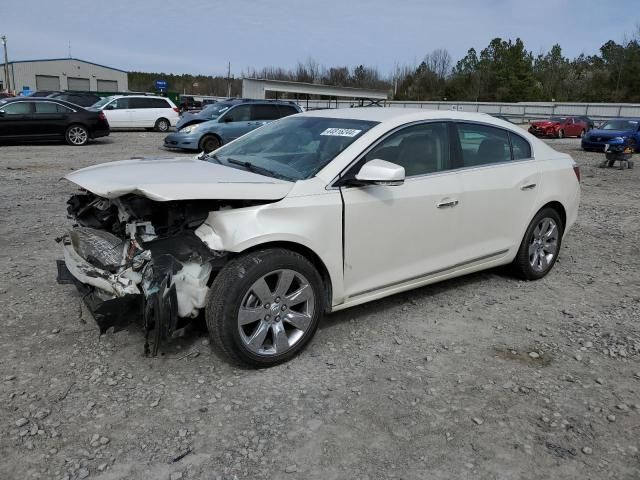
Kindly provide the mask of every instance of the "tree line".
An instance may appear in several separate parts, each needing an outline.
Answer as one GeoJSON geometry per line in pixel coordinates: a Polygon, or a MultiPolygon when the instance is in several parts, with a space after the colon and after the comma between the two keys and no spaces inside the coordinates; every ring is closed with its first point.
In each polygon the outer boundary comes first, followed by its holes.
{"type": "MultiPolygon", "coordinates": [[[[390,74],[382,75],[376,67],[366,65],[325,67],[312,59],[297,64],[295,68],[268,67],[243,71],[241,77],[271,79],[383,90],[389,92],[392,99],[422,101],[431,100],[482,101],[516,102],[521,101],[640,102],[640,24],[635,35],[618,43],[611,39],[602,45],[597,54],[569,58],[564,55],[560,45],[556,44],[549,51],[536,54],[526,49],[522,40],[495,38],[482,50],[469,49],[466,55],[455,63],[446,49],[437,49],[427,54],[418,65],[397,66],[390,74]]],[[[230,88],[232,97],[241,95],[241,80],[222,76],[180,75],[157,73],[129,72],[129,89],[139,91],[153,90],[155,79],[167,79],[171,91],[226,96],[230,88]]]]}

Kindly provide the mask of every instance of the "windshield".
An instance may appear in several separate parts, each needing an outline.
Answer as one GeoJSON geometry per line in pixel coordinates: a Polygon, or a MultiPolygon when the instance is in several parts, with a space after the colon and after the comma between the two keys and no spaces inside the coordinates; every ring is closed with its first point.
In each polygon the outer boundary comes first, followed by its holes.
{"type": "Polygon", "coordinates": [[[92,105],[91,106],[96,108],[100,108],[104,106],[116,97],[111,96],[110,97],[106,97],[100,100],[92,105]]]}
{"type": "Polygon", "coordinates": [[[259,128],[228,145],[222,147],[209,156],[209,160],[236,166],[244,166],[250,171],[252,167],[260,173],[268,172],[273,176],[293,181],[309,178],[314,175],[363,134],[378,122],[336,118],[306,117],[289,117],[268,124],[259,128]]]}
{"type": "Polygon", "coordinates": [[[219,117],[220,115],[233,106],[233,104],[215,103],[217,104],[211,104],[207,106],[201,111],[199,115],[204,117],[215,118],[219,117]]]}
{"type": "Polygon", "coordinates": [[[551,116],[550,121],[554,122],[563,123],[566,121],[566,117],[552,117],[551,116]]]}
{"type": "Polygon", "coordinates": [[[636,130],[639,124],[639,121],[629,120],[612,120],[605,123],[601,128],[603,130],[636,130]]]}

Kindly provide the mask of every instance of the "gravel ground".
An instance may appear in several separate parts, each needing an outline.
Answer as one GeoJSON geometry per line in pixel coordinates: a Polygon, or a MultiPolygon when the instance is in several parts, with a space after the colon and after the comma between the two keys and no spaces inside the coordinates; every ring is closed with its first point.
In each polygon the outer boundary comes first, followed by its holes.
{"type": "Polygon", "coordinates": [[[73,286],[55,284],[55,261],[61,253],[54,239],[69,227],[64,203],[75,187],[59,178],[68,171],[104,161],[140,156],[165,156],[161,133],[117,132],[86,147],[12,145],[0,149],[0,479],[237,479],[453,479],[640,478],[640,247],[640,168],[624,171],[595,168],[602,154],[581,152],[577,139],[548,140],[556,149],[573,154],[583,171],[583,198],[578,222],[566,239],[557,265],[547,278],[533,283],[517,281],[498,269],[438,284],[328,316],[309,347],[292,362],[264,371],[238,370],[213,355],[203,330],[165,347],[162,357],[143,357],[143,333],[135,328],[101,336],[73,286]]]}

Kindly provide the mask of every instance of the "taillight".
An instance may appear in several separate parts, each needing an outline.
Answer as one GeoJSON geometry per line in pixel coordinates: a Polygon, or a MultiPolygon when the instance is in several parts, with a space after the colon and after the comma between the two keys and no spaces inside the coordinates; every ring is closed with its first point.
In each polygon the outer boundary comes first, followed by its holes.
{"type": "Polygon", "coordinates": [[[579,183],[581,179],[580,171],[580,167],[578,165],[574,165],[573,168],[574,174],[575,174],[578,181],[579,183]]]}
{"type": "Polygon", "coordinates": [[[173,107],[173,110],[177,113],[181,112],[179,111],[181,110],[177,107],[173,107]]]}
{"type": "Polygon", "coordinates": [[[98,118],[101,120],[106,120],[106,116],[105,115],[101,110],[98,115],[98,118]]]}

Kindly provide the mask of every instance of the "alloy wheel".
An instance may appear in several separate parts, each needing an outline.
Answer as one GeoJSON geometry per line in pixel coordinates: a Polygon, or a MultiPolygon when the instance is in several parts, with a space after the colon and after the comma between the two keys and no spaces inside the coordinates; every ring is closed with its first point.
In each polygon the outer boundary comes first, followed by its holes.
{"type": "Polygon", "coordinates": [[[546,217],[542,218],[532,233],[528,251],[529,255],[529,262],[534,271],[540,272],[545,271],[552,263],[558,251],[558,236],[559,232],[556,222],[550,218],[546,217]]]}
{"type": "Polygon", "coordinates": [[[284,354],[298,343],[310,327],[313,320],[315,304],[315,294],[307,278],[298,272],[288,269],[283,269],[271,272],[263,276],[252,284],[242,300],[237,316],[237,321],[240,337],[246,348],[254,353],[267,356],[284,354]]]}
{"type": "Polygon", "coordinates": [[[74,145],[82,145],[86,143],[88,138],[87,132],[84,128],[80,127],[72,127],[68,133],[68,138],[70,142],[74,145]]]}

